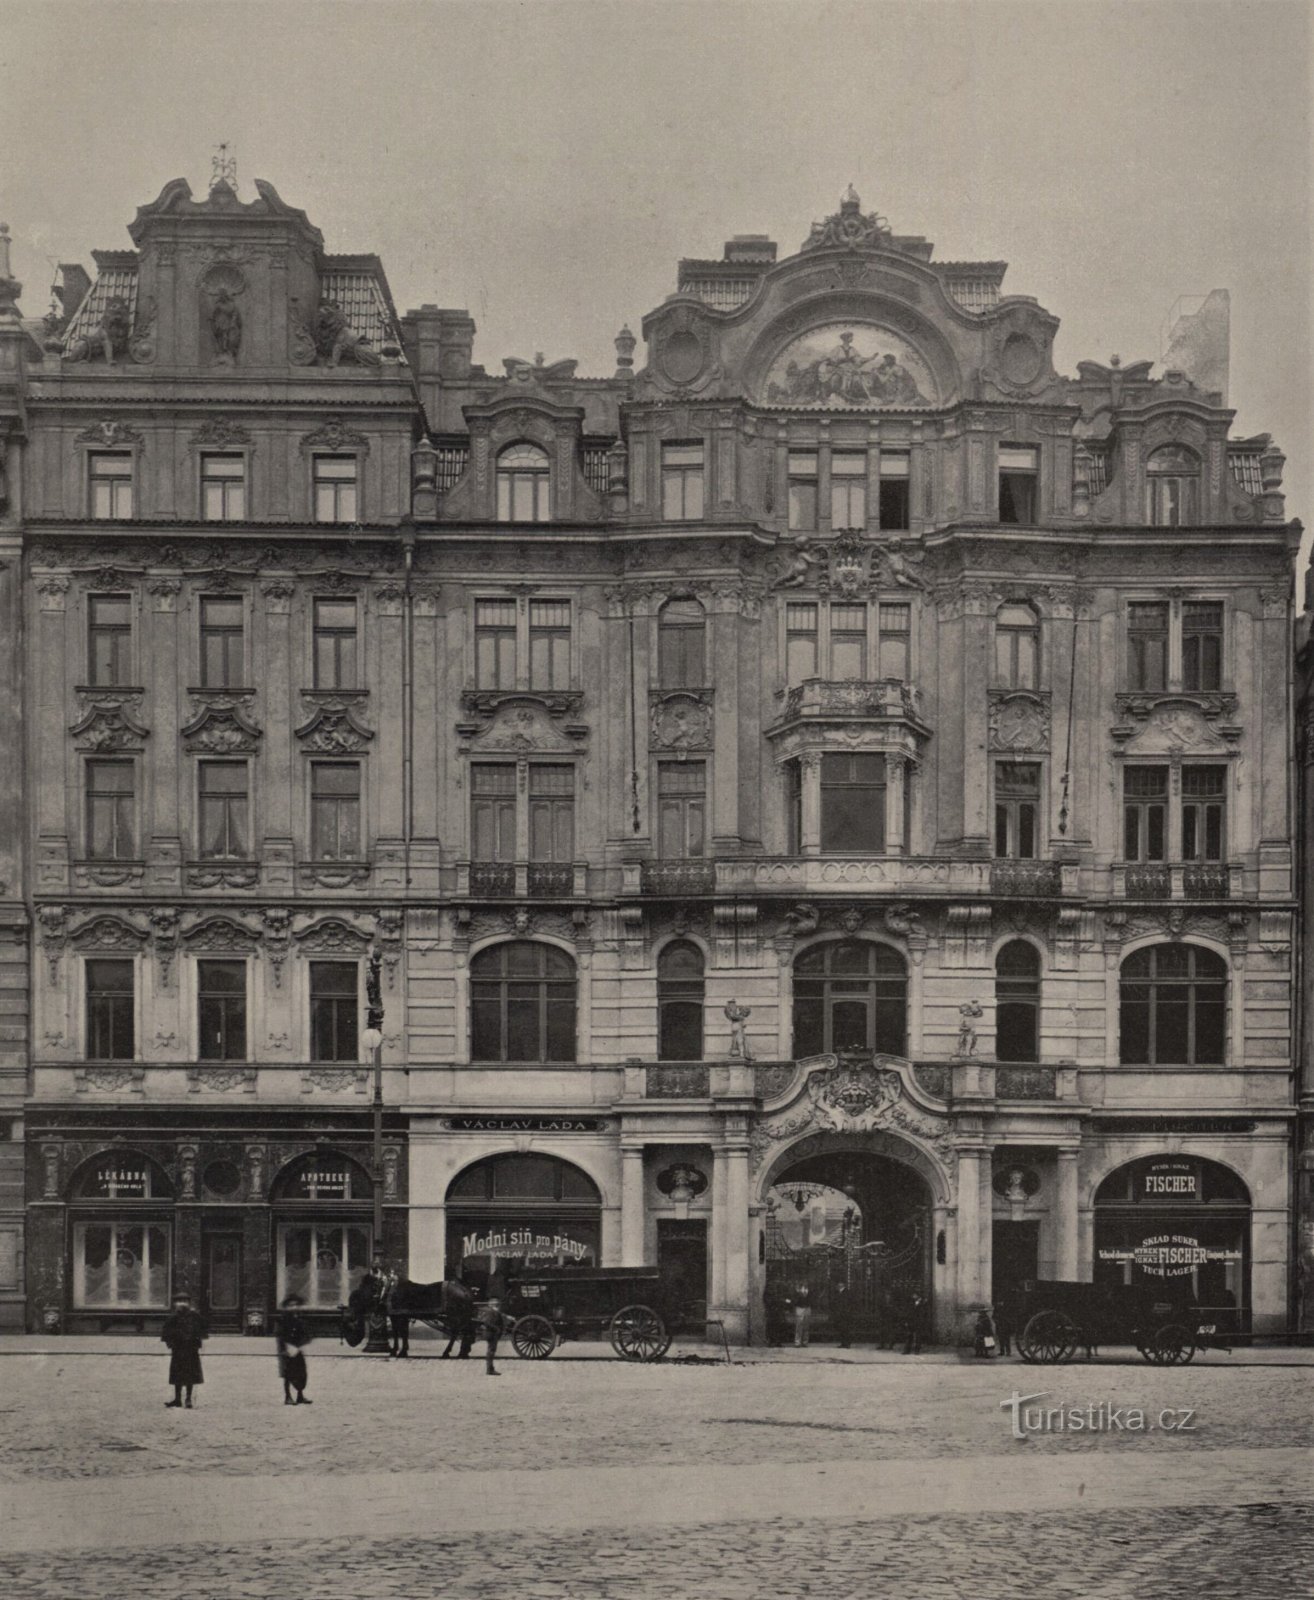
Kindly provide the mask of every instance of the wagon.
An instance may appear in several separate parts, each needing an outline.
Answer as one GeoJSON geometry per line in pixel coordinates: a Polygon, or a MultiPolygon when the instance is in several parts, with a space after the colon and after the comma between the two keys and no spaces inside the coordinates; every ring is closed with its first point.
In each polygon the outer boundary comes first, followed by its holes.
{"type": "Polygon", "coordinates": [[[1133,1344],[1149,1363],[1164,1365],[1189,1363],[1202,1341],[1198,1307],[1150,1286],[1037,1280],[1025,1286],[1016,1324],[1021,1330],[1016,1343],[1023,1361],[1045,1363],[1068,1362],[1083,1345],[1089,1353],[1100,1344],[1133,1344]]]}
{"type": "Polygon", "coordinates": [[[527,1269],[507,1284],[504,1309],[513,1322],[510,1337],[517,1354],[528,1359],[546,1359],[565,1338],[607,1337],[618,1356],[633,1361],[655,1361],[664,1355],[671,1341],[670,1316],[658,1268],[602,1268],[593,1266],[527,1269]]]}

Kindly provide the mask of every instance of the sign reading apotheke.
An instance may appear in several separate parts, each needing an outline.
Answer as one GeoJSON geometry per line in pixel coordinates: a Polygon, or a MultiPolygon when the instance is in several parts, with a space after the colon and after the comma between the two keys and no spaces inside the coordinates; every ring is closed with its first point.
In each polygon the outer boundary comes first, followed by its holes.
{"type": "Polygon", "coordinates": [[[462,1257],[485,1256],[524,1260],[565,1258],[582,1263],[593,1259],[595,1248],[593,1243],[562,1232],[542,1233],[529,1228],[492,1228],[482,1233],[477,1231],[464,1235],[461,1242],[462,1257]]]}

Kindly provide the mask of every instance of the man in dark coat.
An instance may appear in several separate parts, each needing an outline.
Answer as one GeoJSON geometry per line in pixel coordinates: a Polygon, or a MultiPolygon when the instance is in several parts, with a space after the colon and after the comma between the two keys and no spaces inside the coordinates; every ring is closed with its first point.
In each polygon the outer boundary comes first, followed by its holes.
{"type": "Polygon", "coordinates": [[[905,1321],[906,1335],[904,1350],[905,1355],[919,1354],[922,1346],[925,1301],[921,1293],[913,1293],[908,1301],[905,1321]]]}
{"type": "Polygon", "coordinates": [[[831,1292],[831,1317],[833,1328],[841,1348],[849,1348],[851,1344],[852,1319],[851,1314],[851,1299],[848,1283],[841,1281],[834,1285],[831,1292]]]}
{"type": "MultiPolygon", "coordinates": [[[[491,1299],[482,1306],[476,1314],[475,1323],[483,1334],[486,1342],[486,1360],[485,1367],[486,1375],[501,1376],[494,1367],[494,1362],[499,1338],[505,1327],[506,1320],[501,1311],[499,1299],[491,1299]]],[[[468,1353],[463,1349],[462,1354],[468,1353]]]]}
{"type": "Polygon", "coordinates": [[[308,1379],[305,1347],[312,1339],[302,1315],[303,1299],[293,1294],[286,1297],[275,1327],[279,1369],[282,1378],[285,1404],[313,1404],[304,1394],[308,1379]]]}
{"type": "Polygon", "coordinates": [[[174,1399],[166,1404],[170,1408],[180,1407],[193,1408],[193,1388],[203,1383],[200,1348],[206,1336],[205,1326],[199,1314],[192,1308],[190,1298],[186,1293],[181,1292],[174,1295],[173,1310],[162,1325],[161,1338],[171,1352],[169,1380],[174,1389],[174,1399]]]}

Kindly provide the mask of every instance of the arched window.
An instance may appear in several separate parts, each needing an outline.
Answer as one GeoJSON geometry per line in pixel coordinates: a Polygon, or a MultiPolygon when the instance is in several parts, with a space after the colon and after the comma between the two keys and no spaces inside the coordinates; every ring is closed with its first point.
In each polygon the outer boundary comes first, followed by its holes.
{"type": "Polygon", "coordinates": [[[498,520],[506,522],[547,522],[550,517],[550,480],[549,461],[546,452],[532,444],[521,442],[507,447],[498,455],[496,472],[498,505],[498,520]]]}
{"type": "Polygon", "coordinates": [[[703,1054],[704,962],[702,952],[690,941],[676,941],[664,946],[658,961],[658,1058],[664,1061],[683,1061],[700,1060],[703,1054]]]}
{"type": "Polygon", "coordinates": [[[1152,946],[1133,953],[1122,963],[1120,991],[1120,1059],[1123,1064],[1223,1064],[1224,1057],[1227,969],[1222,957],[1199,947],[1176,943],[1152,946]]]}
{"type": "Polygon", "coordinates": [[[74,1309],[95,1310],[135,1310],[168,1306],[172,1231],[169,1220],[174,1189],[164,1170],[155,1161],[136,1151],[125,1149],[101,1154],[78,1171],[69,1190],[72,1211],[71,1266],[74,1309]]]}
{"type": "Polygon", "coordinates": [[[848,1049],[863,1049],[899,1055],[905,1052],[906,1028],[906,967],[899,953],[888,946],[854,941],[821,945],[800,955],[794,963],[794,1056],[799,1057],[848,1049]]]}
{"type": "Polygon", "coordinates": [[[1156,450],[1148,457],[1146,465],[1147,522],[1159,526],[1183,526],[1198,522],[1198,493],[1201,463],[1198,455],[1189,448],[1178,445],[1166,445],[1156,450]]]}
{"type": "Polygon", "coordinates": [[[1003,946],[996,957],[996,1057],[1000,1062],[1026,1063],[1039,1061],[1040,958],[1035,949],[1025,941],[1015,940],[1003,946]]]}
{"type": "Polygon", "coordinates": [[[481,1297],[505,1295],[509,1281],[529,1267],[597,1265],[601,1252],[601,1194],[592,1179],[578,1167],[544,1153],[497,1154],[461,1171],[446,1192],[447,1223],[446,1276],[461,1279],[481,1297]]]}
{"type": "Polygon", "coordinates": [[[363,1279],[376,1244],[370,1222],[371,1178],[360,1163],[339,1150],[321,1148],[290,1161],[276,1176],[270,1192],[277,1219],[275,1273],[277,1299],[281,1302],[289,1293],[299,1295],[310,1310],[329,1310],[345,1303],[363,1279]]]}
{"type": "Polygon", "coordinates": [[[1029,603],[1013,602],[1001,606],[996,615],[995,648],[995,676],[998,687],[1035,690],[1038,686],[1039,636],[1039,619],[1029,603]]]}
{"type": "Polygon", "coordinates": [[[705,612],[696,599],[673,599],[662,606],[659,615],[658,676],[660,686],[664,688],[693,688],[705,686],[705,612]]]}
{"type": "Polygon", "coordinates": [[[527,941],[514,941],[495,946],[478,954],[470,963],[471,1023],[471,1054],[475,1062],[573,1062],[576,1058],[576,973],[573,959],[553,946],[527,941]]]}

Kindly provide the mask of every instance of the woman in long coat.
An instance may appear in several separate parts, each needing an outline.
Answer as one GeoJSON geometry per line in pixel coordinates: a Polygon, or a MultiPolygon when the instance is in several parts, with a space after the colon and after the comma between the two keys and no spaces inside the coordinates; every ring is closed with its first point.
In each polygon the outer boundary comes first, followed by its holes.
{"type": "Polygon", "coordinates": [[[204,1382],[200,1351],[207,1333],[200,1314],[193,1309],[188,1294],[180,1293],[174,1296],[174,1309],[162,1326],[161,1338],[171,1351],[169,1381],[174,1389],[174,1399],[166,1404],[170,1408],[182,1406],[193,1408],[193,1389],[204,1382]]]}
{"type": "Polygon", "coordinates": [[[311,1337],[301,1313],[303,1302],[299,1296],[293,1294],[286,1297],[276,1324],[276,1343],[280,1373],[283,1383],[285,1404],[313,1404],[304,1394],[308,1380],[307,1365],[304,1349],[311,1337]]]}

